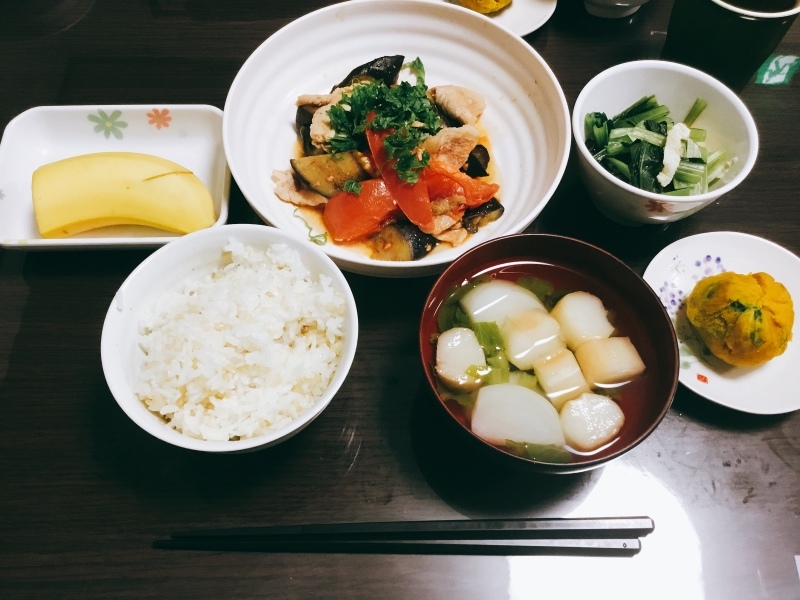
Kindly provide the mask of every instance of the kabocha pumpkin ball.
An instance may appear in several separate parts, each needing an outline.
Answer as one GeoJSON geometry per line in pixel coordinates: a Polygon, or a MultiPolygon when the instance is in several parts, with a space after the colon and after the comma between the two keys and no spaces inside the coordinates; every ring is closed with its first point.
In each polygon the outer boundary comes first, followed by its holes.
{"type": "Polygon", "coordinates": [[[715,356],[727,363],[736,366],[758,366],[783,353],[792,337],[794,315],[792,299],[787,289],[767,273],[741,274],[725,272],[700,280],[695,286],[687,300],[687,318],[708,348],[715,356]]]}
{"type": "Polygon", "coordinates": [[[511,0],[460,0],[463,6],[481,13],[486,14],[496,12],[510,4],[511,0]]]}

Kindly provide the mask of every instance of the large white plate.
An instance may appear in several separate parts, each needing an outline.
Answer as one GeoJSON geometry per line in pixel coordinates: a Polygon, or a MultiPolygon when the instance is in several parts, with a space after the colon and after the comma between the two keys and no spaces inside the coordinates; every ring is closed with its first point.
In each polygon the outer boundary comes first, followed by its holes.
{"type": "Polygon", "coordinates": [[[144,226],[118,226],[101,228],[63,239],[43,239],[38,232],[32,204],[31,179],[33,172],[42,165],[73,156],[97,152],[121,151],[146,153],[169,159],[193,171],[209,189],[213,200],[218,226],[227,222],[230,178],[222,144],[222,111],[215,107],[204,105],[111,105],[43,106],[30,109],[17,116],[6,126],[0,145],[0,245],[10,248],[37,248],[66,249],[126,246],[159,246],[180,236],[144,226]]]}
{"type": "Polygon", "coordinates": [[[226,155],[233,177],[249,203],[266,222],[308,239],[307,227],[294,213],[295,207],[276,198],[270,176],[273,169],[287,170],[298,146],[294,121],[298,94],[327,92],[355,67],[380,56],[401,54],[409,61],[418,56],[424,63],[427,85],[457,84],[480,92],[488,105],[480,121],[489,138],[489,148],[501,188],[498,195],[506,213],[456,248],[442,247],[417,261],[377,261],[355,249],[330,242],[321,247],[344,270],[385,277],[408,277],[435,274],[468,249],[491,238],[523,231],[539,214],[553,194],[566,168],[571,140],[568,105],[560,85],[545,61],[521,38],[476,12],[443,2],[411,0],[353,0],[324,8],[297,19],[267,39],[245,62],[233,82],[224,108],[223,135],[226,155]]]}
{"type": "MultiPolygon", "coordinates": [[[[525,36],[537,30],[549,20],[556,8],[557,0],[513,0],[510,4],[499,12],[486,15],[499,24],[506,27],[518,35],[525,36]]],[[[450,3],[460,5],[459,0],[444,0],[450,3]]]]}
{"type": "Polygon", "coordinates": [[[785,285],[795,302],[800,301],[800,258],[778,245],[756,236],[734,232],[714,232],[695,235],[677,241],[663,249],[651,262],[644,273],[644,278],[660,298],[675,326],[681,354],[679,381],[698,394],[716,403],[744,412],[756,414],[781,414],[800,409],[800,395],[797,382],[797,372],[800,365],[800,341],[797,334],[798,326],[794,327],[795,338],[783,354],[760,366],[751,368],[734,367],[726,364],[711,355],[694,333],[685,316],[684,301],[699,279],[724,271],[743,273],[766,272],[785,285]]]}

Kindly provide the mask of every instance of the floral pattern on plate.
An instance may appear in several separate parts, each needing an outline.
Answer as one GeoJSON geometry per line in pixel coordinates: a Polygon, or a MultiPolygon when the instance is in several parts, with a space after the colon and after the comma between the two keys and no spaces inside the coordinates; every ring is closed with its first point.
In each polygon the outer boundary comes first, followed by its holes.
{"type": "Polygon", "coordinates": [[[123,139],[123,134],[121,130],[128,127],[128,123],[119,119],[123,113],[119,110],[115,110],[110,113],[98,108],[97,114],[89,114],[87,118],[96,124],[93,130],[97,133],[102,133],[108,140],[112,134],[118,140],[123,139]]]}
{"type": "MultiPolygon", "coordinates": [[[[722,258],[719,254],[702,253],[696,258],[688,258],[677,254],[672,257],[672,263],[669,269],[670,275],[656,291],[662,304],[673,322],[678,338],[681,369],[688,369],[698,361],[708,362],[716,360],[697,336],[685,316],[685,305],[686,299],[697,282],[706,277],[726,271],[722,258]]],[[[698,381],[708,383],[708,374],[698,373],[698,381]]]]}
{"type": "Polygon", "coordinates": [[[169,114],[169,109],[160,110],[155,107],[152,111],[147,113],[148,120],[148,124],[154,125],[159,131],[162,127],[166,128],[168,127],[172,118],[169,114]]]}

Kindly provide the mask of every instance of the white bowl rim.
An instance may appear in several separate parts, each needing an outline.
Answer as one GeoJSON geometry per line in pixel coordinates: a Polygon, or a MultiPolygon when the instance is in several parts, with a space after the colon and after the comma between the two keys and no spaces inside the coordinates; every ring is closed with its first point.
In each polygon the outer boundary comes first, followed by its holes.
{"type": "Polygon", "coordinates": [[[730,11],[746,17],[751,17],[761,19],[776,19],[798,14],[800,11],[800,4],[798,4],[793,8],[787,10],[776,12],[766,12],[749,10],[731,4],[731,3],[724,0],[710,0],[714,3],[730,11]]]}
{"type": "Polygon", "coordinates": [[[149,417],[154,416],[128,389],[117,381],[106,378],[107,385],[118,405],[129,418],[144,431],[166,443],[182,448],[213,453],[234,453],[274,445],[287,439],[298,433],[323,412],[337,394],[349,372],[355,357],[359,327],[356,304],[351,288],[338,266],[323,252],[311,244],[304,244],[302,240],[290,233],[268,225],[250,224],[228,224],[213,228],[209,228],[188,234],[156,250],[137,266],[122,283],[111,302],[105,318],[101,336],[101,361],[105,375],[107,367],[115,357],[114,342],[108,338],[107,330],[116,317],[117,294],[121,291],[143,271],[148,270],[164,256],[175,252],[199,237],[221,238],[245,231],[258,231],[272,237],[268,243],[285,243],[303,253],[315,254],[328,268],[325,274],[337,282],[345,292],[346,311],[353,325],[347,330],[349,339],[345,341],[337,370],[326,391],[309,410],[284,427],[259,436],[233,441],[215,441],[196,439],[172,429],[167,425],[149,417]],[[137,402],[146,412],[138,410],[137,402]]]}
{"type": "Polygon", "coordinates": [[[592,167],[597,172],[608,181],[631,193],[638,195],[644,198],[662,202],[667,200],[672,204],[694,204],[712,201],[733,189],[743,181],[752,169],[757,157],[759,146],[758,134],[755,122],[747,107],[735,93],[715,78],[700,70],[678,63],[667,61],[651,59],[626,62],[616,65],[597,74],[583,87],[574,104],[572,119],[573,134],[578,150],[592,167]],[[731,102],[744,122],[750,141],[750,150],[742,167],[735,177],[720,187],[702,194],[687,196],[666,196],[638,188],[613,176],[589,152],[584,142],[584,125],[585,111],[582,107],[593,86],[609,76],[623,72],[643,68],[687,74],[711,86],[731,102]]]}
{"type": "MultiPolygon", "coordinates": [[[[539,203],[521,218],[518,223],[494,237],[519,233],[528,227],[541,213],[552,198],[566,171],[571,151],[570,110],[563,88],[551,67],[539,53],[521,37],[505,26],[494,21],[487,16],[467,8],[447,2],[429,2],[428,10],[435,10],[455,12],[485,22],[488,26],[504,32],[508,37],[510,43],[514,43],[523,51],[527,51],[537,61],[553,83],[564,120],[565,149],[552,183],[542,195],[539,203]]],[[[230,172],[247,202],[251,204],[243,177],[237,177],[237,168],[229,158],[232,154],[229,130],[228,110],[232,95],[242,83],[244,73],[252,62],[256,61],[259,55],[269,50],[269,41],[288,35],[287,28],[329,13],[335,13],[354,6],[353,10],[357,10],[357,5],[383,5],[414,6],[420,4],[419,0],[350,0],[343,4],[335,4],[319,8],[288,23],[265,40],[254,49],[239,69],[229,89],[223,110],[223,146],[230,172]]],[[[456,256],[449,256],[445,253],[429,255],[420,260],[404,261],[378,261],[355,252],[343,252],[339,245],[326,245],[322,251],[337,260],[342,268],[355,273],[375,275],[378,270],[387,273],[386,277],[414,277],[417,273],[403,274],[410,270],[419,271],[419,276],[440,272],[471,247],[466,247],[456,256]],[[369,273],[358,267],[370,269],[369,273]]],[[[258,208],[250,206],[260,217],[268,220],[258,208]]]]}

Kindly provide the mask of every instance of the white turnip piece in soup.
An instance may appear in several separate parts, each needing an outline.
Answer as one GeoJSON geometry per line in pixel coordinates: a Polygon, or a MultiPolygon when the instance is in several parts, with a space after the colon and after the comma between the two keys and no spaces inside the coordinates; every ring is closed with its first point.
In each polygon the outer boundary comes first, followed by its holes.
{"type": "Polygon", "coordinates": [[[584,342],[591,339],[608,338],[614,331],[614,327],[609,321],[607,311],[600,298],[587,292],[577,291],[566,295],[560,299],[551,312],[551,316],[557,320],[568,347],[574,351],[584,342]]]}
{"type": "Polygon", "coordinates": [[[553,356],[536,362],[534,370],[542,387],[545,391],[549,400],[557,410],[561,410],[565,402],[576,397],[585,392],[589,392],[590,388],[573,353],[565,348],[553,356]]]}
{"type": "Polygon", "coordinates": [[[608,397],[591,393],[585,393],[577,398],[565,403],[560,413],[560,421],[566,441],[573,448],[580,451],[594,451],[612,440],[620,430],[624,422],[624,414],[618,405],[608,397]]]}
{"type": "Polygon", "coordinates": [[[463,296],[460,301],[461,306],[473,323],[480,322],[495,322],[498,326],[502,326],[503,321],[508,317],[518,313],[534,309],[546,310],[544,306],[534,293],[519,285],[505,280],[494,280],[479,284],[463,296]]]}
{"type": "Polygon", "coordinates": [[[645,369],[645,365],[635,347],[628,337],[613,337],[586,341],[576,352],[576,358],[588,382],[594,387],[624,383],[643,373],[645,369]]]}
{"type": "Polygon", "coordinates": [[[522,443],[548,445],[552,444],[563,446],[565,441],[557,411],[545,398],[528,388],[513,384],[497,384],[483,387],[479,390],[472,416],[472,431],[478,436],[488,442],[498,445],[505,445],[507,441],[522,443]]]}
{"type": "Polygon", "coordinates": [[[471,329],[463,327],[456,327],[442,333],[437,340],[436,363],[436,371],[442,382],[453,390],[460,391],[472,391],[481,385],[480,377],[468,374],[467,370],[471,367],[486,367],[486,360],[483,350],[475,334],[471,329]]]}
{"type": "Polygon", "coordinates": [[[500,332],[505,346],[505,350],[509,360],[516,368],[523,370],[532,369],[536,361],[545,359],[555,354],[565,347],[558,322],[544,310],[538,309],[532,309],[508,317],[500,328],[500,332]]]}

